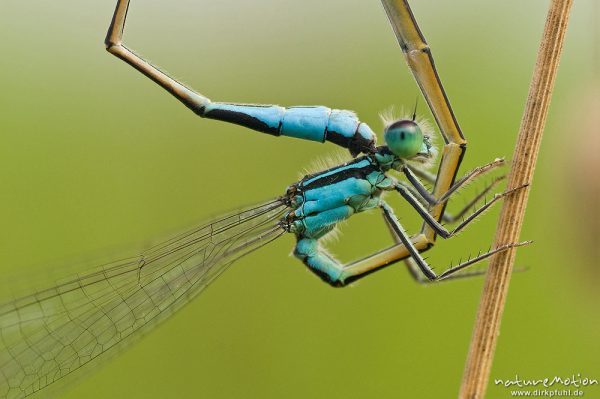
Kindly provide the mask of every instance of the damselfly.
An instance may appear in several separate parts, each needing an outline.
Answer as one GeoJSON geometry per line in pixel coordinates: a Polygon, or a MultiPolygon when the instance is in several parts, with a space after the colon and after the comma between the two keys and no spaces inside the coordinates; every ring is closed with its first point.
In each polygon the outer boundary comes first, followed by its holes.
{"type": "Polygon", "coordinates": [[[466,226],[494,203],[513,190],[499,194],[461,221],[461,217],[497,183],[498,179],[488,186],[454,217],[444,211],[448,198],[473,179],[503,164],[499,159],[474,170],[455,182],[466,144],[437,74],[430,52],[406,1],[383,0],[383,4],[410,67],[436,120],[444,140],[440,165],[436,175],[425,167],[435,159],[436,152],[431,140],[433,132],[415,117],[386,121],[384,146],[377,146],[375,133],[352,112],[319,106],[285,108],[272,105],[235,104],[213,102],[168,76],[125,47],[122,38],[129,0],[119,0],[105,41],[108,51],[125,61],[153,80],[200,116],[234,123],[276,136],[288,136],[322,142],[328,141],[348,149],[352,158],[348,162],[308,176],[291,185],[277,198],[217,219],[146,250],[141,255],[100,266],[64,283],[2,305],[0,309],[0,396],[11,398],[23,397],[38,391],[78,369],[111,349],[124,344],[150,329],[187,303],[237,259],[288,233],[296,238],[294,255],[326,282],[334,286],[343,286],[387,265],[404,259],[416,280],[425,282],[458,276],[463,269],[496,253],[522,244],[508,244],[480,255],[437,275],[420,254],[434,244],[437,235],[448,239],[466,226]],[[354,214],[371,209],[380,209],[396,244],[357,261],[343,265],[325,251],[319,242],[341,222],[354,214]],[[396,192],[422,217],[424,223],[419,233],[409,237],[382,196],[387,191],[396,192]],[[454,229],[448,231],[440,222],[459,222],[454,229]],[[434,184],[432,193],[422,184],[420,178],[434,184]],[[390,175],[399,171],[407,181],[400,181],[390,175]]]}

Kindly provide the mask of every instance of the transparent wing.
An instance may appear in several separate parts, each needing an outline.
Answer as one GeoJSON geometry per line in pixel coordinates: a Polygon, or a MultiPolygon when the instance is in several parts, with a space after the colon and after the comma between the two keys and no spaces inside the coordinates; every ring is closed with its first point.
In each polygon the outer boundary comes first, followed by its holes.
{"type": "Polygon", "coordinates": [[[56,286],[15,300],[0,306],[0,398],[21,398],[36,392],[79,368],[110,349],[122,345],[125,339],[137,337],[190,301],[234,261],[285,233],[278,221],[287,208],[282,201],[278,199],[221,218],[180,235],[149,249],[138,256],[104,265],[56,286]]]}

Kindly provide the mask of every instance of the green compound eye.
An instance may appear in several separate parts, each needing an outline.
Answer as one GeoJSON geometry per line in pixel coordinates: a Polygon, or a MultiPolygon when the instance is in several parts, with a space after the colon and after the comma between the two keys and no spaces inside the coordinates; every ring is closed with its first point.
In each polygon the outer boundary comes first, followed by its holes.
{"type": "Polygon", "coordinates": [[[416,156],[422,149],[424,142],[423,134],[419,126],[414,121],[408,120],[402,120],[392,123],[386,130],[384,135],[385,141],[389,149],[396,155],[401,158],[410,158],[416,156]]]}

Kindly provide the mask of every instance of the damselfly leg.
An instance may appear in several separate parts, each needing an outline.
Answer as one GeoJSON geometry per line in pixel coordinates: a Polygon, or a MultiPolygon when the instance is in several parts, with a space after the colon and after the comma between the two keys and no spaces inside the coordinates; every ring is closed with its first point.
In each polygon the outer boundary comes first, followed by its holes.
{"type": "Polygon", "coordinates": [[[429,281],[437,280],[441,280],[452,277],[458,272],[471,265],[486,259],[496,253],[512,248],[529,244],[531,242],[524,242],[505,245],[486,252],[478,256],[449,269],[438,275],[433,270],[421,255],[419,251],[415,248],[409,236],[399,222],[391,207],[384,202],[381,206],[384,214],[384,217],[397,242],[401,242],[408,250],[411,256],[410,260],[415,263],[410,263],[409,267],[413,276],[418,281],[422,281],[416,272],[414,266],[415,264],[418,268],[429,281]]]}
{"type": "MultiPolygon", "coordinates": [[[[507,177],[503,175],[495,178],[489,183],[455,213],[451,213],[445,208],[442,218],[443,223],[454,224],[463,218],[466,213],[473,208],[502,181],[507,177]]],[[[407,190],[425,207],[429,206],[429,204],[412,185],[399,181],[398,184],[403,186],[407,190]]],[[[434,178],[431,182],[432,183],[436,182],[434,178]]],[[[420,176],[418,172],[416,174],[420,176]]]]}
{"type": "MultiPolygon", "coordinates": [[[[425,206],[429,206],[448,198],[450,194],[459,190],[483,174],[496,168],[503,166],[505,163],[503,159],[497,159],[486,165],[476,168],[459,179],[448,191],[441,199],[433,202],[424,198],[421,193],[424,191],[430,198],[434,197],[429,193],[429,189],[419,182],[417,177],[432,185],[435,184],[436,176],[429,172],[428,170],[417,165],[411,165],[409,169],[414,175],[411,180],[417,180],[415,184],[419,184],[423,187],[420,191],[412,184],[407,184],[401,181],[397,183],[402,185],[409,191],[425,206]]],[[[506,178],[506,174],[496,177],[481,190],[455,213],[449,213],[446,208],[442,215],[442,222],[452,224],[459,220],[491,191],[498,184],[506,178]]]]}
{"type": "Polygon", "coordinates": [[[504,159],[497,159],[487,164],[474,169],[462,177],[450,187],[448,189],[440,198],[435,198],[420,181],[415,173],[412,169],[414,167],[407,165],[403,166],[402,171],[408,180],[417,191],[422,198],[430,205],[434,206],[444,202],[453,194],[480,176],[496,168],[504,165],[504,159]]]}

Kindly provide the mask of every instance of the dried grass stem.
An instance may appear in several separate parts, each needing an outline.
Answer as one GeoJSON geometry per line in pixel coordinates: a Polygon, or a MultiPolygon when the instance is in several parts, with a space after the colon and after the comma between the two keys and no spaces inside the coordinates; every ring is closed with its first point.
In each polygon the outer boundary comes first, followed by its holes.
{"type": "MultiPolygon", "coordinates": [[[[549,9],[525,109],[522,119],[512,165],[508,180],[508,189],[532,182],[535,166],[546,119],[567,26],[572,0],[552,0],[549,9]]],[[[516,251],[512,249],[495,255],[491,260],[486,278],[468,355],[459,396],[460,399],[483,399],[487,387],[500,325],[516,251]]],[[[525,188],[506,198],[502,208],[495,240],[495,247],[518,241],[527,203],[529,188],[525,188]]]]}

